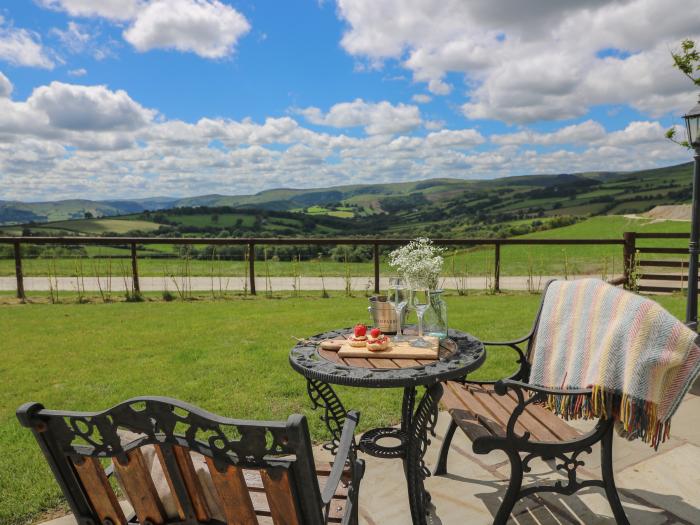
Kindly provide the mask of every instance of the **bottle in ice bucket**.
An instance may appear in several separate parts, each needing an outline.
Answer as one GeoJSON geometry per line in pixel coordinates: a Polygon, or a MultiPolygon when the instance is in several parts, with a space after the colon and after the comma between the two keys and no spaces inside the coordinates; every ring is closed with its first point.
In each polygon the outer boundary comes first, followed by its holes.
{"type": "Polygon", "coordinates": [[[369,299],[369,305],[368,309],[370,316],[372,326],[379,328],[384,334],[395,334],[397,329],[397,322],[396,313],[391,303],[387,301],[387,297],[382,295],[372,296],[369,299]]]}

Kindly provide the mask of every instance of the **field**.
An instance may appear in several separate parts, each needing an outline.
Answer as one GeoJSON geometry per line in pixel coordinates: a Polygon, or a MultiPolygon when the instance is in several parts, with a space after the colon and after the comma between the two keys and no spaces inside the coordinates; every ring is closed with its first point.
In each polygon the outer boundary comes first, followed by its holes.
{"type": "MultiPolygon", "coordinates": [[[[0,442],[0,524],[19,525],[35,520],[41,513],[62,506],[59,491],[31,434],[17,423],[13,412],[23,401],[38,401],[50,408],[85,410],[103,409],[134,395],[170,395],[225,415],[242,418],[284,419],[293,411],[308,415],[313,439],[319,441],[327,438],[317,413],[310,411],[303,380],[290,369],[286,358],[294,336],[301,337],[364,319],[365,298],[336,298],[329,300],[308,297],[277,300],[252,299],[223,302],[154,302],[81,305],[73,304],[0,306],[0,332],[4,343],[0,347],[0,442]]],[[[466,330],[483,339],[506,338],[522,335],[528,330],[538,304],[539,296],[522,294],[448,296],[451,325],[466,330]]],[[[362,429],[398,421],[400,392],[339,389],[345,405],[362,410],[362,429]]],[[[495,350],[479,373],[482,378],[498,376],[513,368],[511,355],[495,350]]],[[[676,315],[682,315],[684,299],[680,296],[661,297],[660,302],[676,315]]]]}
{"type": "MultiPolygon", "coordinates": [[[[585,274],[604,276],[620,275],[622,268],[622,247],[618,245],[573,245],[565,246],[524,245],[501,247],[501,276],[559,276],[585,274]]],[[[54,272],[62,276],[106,274],[108,264],[112,267],[111,274],[116,278],[130,272],[129,250],[124,247],[87,247],[87,257],[27,258],[22,262],[25,276],[43,276],[54,272]]],[[[622,239],[624,231],[663,233],[689,231],[689,223],[680,221],[658,221],[617,216],[602,216],[588,219],[572,225],[525,235],[522,238],[555,239],[571,238],[575,239],[596,238],[622,239]]],[[[263,278],[268,272],[271,277],[296,275],[312,277],[327,276],[373,276],[372,261],[345,264],[328,258],[304,257],[298,265],[274,258],[274,249],[270,246],[267,264],[260,256],[256,262],[256,275],[263,278]]],[[[467,276],[480,278],[493,273],[493,248],[488,246],[446,251],[445,276],[467,276]]],[[[178,258],[161,258],[167,255],[174,256],[174,247],[163,244],[154,244],[139,250],[139,273],[144,276],[165,277],[182,274],[186,268],[183,260],[178,258]]],[[[188,273],[193,276],[209,276],[213,275],[245,276],[246,266],[242,256],[235,260],[219,260],[215,254],[214,259],[194,259],[187,262],[188,273]]],[[[686,247],[686,240],[639,240],[638,246],[686,247]]],[[[9,258],[0,259],[0,276],[14,276],[14,260],[9,258]]],[[[381,274],[387,276],[391,271],[383,256],[381,266],[381,274]]]]}

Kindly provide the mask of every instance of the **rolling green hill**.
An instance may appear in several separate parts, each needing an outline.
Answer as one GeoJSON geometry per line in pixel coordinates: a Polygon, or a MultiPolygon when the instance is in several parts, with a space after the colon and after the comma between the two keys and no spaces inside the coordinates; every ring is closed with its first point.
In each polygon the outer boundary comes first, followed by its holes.
{"type": "Polygon", "coordinates": [[[250,195],[234,196],[210,195],[180,199],[157,198],[128,201],[59,201],[51,203],[0,202],[0,223],[20,225],[1,229],[12,234],[25,229],[39,233],[46,231],[95,234],[110,233],[124,234],[133,231],[163,234],[252,235],[352,235],[502,237],[524,234],[567,225],[588,217],[611,214],[620,215],[641,213],[657,205],[687,203],[691,194],[691,163],[663,168],[633,172],[598,172],[571,174],[519,176],[486,180],[435,179],[414,182],[343,186],[314,189],[273,189],[250,195]],[[100,216],[122,215],[118,221],[103,222],[100,216]],[[141,221],[128,225],[121,225],[126,221],[141,221]],[[88,214],[99,219],[83,219],[88,214]]]}

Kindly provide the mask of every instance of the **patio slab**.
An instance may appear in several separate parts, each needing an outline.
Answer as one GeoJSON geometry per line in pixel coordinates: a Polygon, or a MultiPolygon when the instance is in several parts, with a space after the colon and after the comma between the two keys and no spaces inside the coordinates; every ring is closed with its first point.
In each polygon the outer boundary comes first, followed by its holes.
{"type": "MultiPolygon", "coordinates": [[[[642,443],[615,439],[616,456],[615,461],[616,478],[622,501],[631,523],[638,525],[700,525],[700,396],[689,394],[674,418],[673,441],[662,445],[657,453],[642,443]]],[[[427,478],[426,483],[434,504],[427,522],[432,525],[462,524],[491,525],[507,485],[508,465],[503,456],[496,454],[481,456],[472,453],[470,441],[460,432],[456,432],[450,455],[447,476],[427,478]]],[[[360,494],[360,523],[364,525],[405,525],[411,522],[405,480],[401,461],[380,459],[362,455],[367,464],[360,494]]],[[[519,502],[509,523],[525,525],[615,524],[614,518],[602,489],[591,488],[570,496],[551,494],[531,497],[519,502]]],[[[450,417],[441,412],[434,437],[426,455],[426,464],[433,467],[450,417]]],[[[532,462],[533,470],[524,482],[553,477],[546,464],[532,462]]],[[[598,476],[598,455],[595,449],[582,474],[583,478],[598,476]]],[[[50,521],[45,525],[75,525],[73,518],[69,516],[50,521]]],[[[317,446],[315,453],[319,458],[327,457],[327,452],[317,446]]]]}

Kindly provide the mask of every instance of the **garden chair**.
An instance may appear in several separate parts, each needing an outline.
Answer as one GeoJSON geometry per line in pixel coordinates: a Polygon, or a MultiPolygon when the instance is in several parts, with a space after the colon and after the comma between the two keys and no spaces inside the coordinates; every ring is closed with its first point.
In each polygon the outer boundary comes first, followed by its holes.
{"type": "Polygon", "coordinates": [[[446,475],[448,454],[455,431],[459,427],[472,442],[473,451],[477,454],[487,454],[494,450],[501,450],[506,453],[510,462],[510,482],[494,520],[494,524],[505,525],[517,500],[538,492],[551,492],[570,495],[586,487],[596,486],[603,488],[618,524],[629,524],[615,486],[612,458],[614,419],[600,418],[591,431],[581,433],[541,404],[548,395],[567,394],[589,394],[592,390],[567,390],[545,389],[528,384],[534,340],[550,281],[545,287],[540,305],[532,330],[524,337],[508,342],[485,342],[486,347],[506,347],[516,351],[519,368],[512,376],[496,381],[450,381],[445,383],[442,401],[452,418],[441,448],[435,474],[446,475]],[[530,471],[529,462],[536,457],[557,461],[556,468],[566,474],[567,482],[522,487],[523,474],[530,471]],[[600,442],[602,480],[578,480],[576,469],[584,464],[579,455],[591,452],[591,446],[600,442]]]}
{"type": "Polygon", "coordinates": [[[364,463],[355,456],[354,433],[359,417],[357,412],[348,412],[334,462],[323,464],[314,461],[306,417],[292,414],[286,422],[250,421],[224,418],[171,398],[159,397],[132,398],[104,412],[77,412],[48,410],[38,403],[26,403],[18,409],[17,416],[22,425],[31,429],[79,525],[184,525],[207,524],[216,525],[251,524],[318,525],[330,523],[357,524],[359,484],[364,472],[364,463]],[[112,474],[133,508],[133,515],[127,516],[119,503],[111,480],[112,474]]]}

